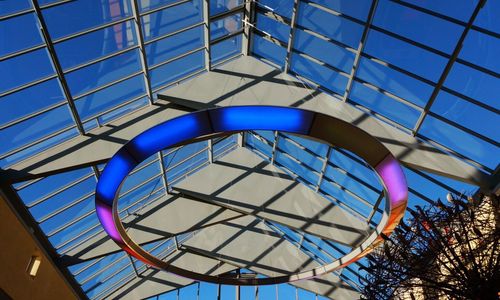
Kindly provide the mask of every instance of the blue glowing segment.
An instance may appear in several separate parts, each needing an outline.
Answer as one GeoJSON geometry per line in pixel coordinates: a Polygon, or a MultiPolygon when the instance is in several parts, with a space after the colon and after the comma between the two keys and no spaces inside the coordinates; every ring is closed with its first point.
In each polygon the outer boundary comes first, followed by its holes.
{"type": "Polygon", "coordinates": [[[106,166],[98,181],[96,189],[96,195],[100,200],[109,205],[112,205],[115,195],[120,186],[122,182],[126,177],[134,168],[137,164],[135,160],[123,149],[114,155],[106,166]]]}
{"type": "Polygon", "coordinates": [[[264,106],[239,106],[235,107],[229,107],[221,108],[215,111],[210,111],[210,115],[213,127],[215,132],[253,130],[275,130],[301,134],[308,134],[314,114],[313,112],[286,107],[264,106]]]}
{"type": "Polygon", "coordinates": [[[198,112],[184,115],[163,123],[144,132],[130,141],[126,147],[130,153],[134,156],[137,161],[141,161],[153,154],[159,151],[172,146],[178,143],[200,136],[212,133],[206,112],[198,112]]]}

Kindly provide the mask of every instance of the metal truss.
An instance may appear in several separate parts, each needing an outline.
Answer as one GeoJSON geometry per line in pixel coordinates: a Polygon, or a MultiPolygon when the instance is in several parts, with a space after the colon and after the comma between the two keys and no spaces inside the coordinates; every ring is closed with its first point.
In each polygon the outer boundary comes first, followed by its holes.
{"type": "MultiPolygon", "coordinates": [[[[460,49],[455,48],[458,52],[450,54],[446,53],[374,25],[371,22],[375,13],[377,1],[373,1],[366,21],[361,20],[341,13],[316,3],[305,0],[299,0],[325,12],[351,21],[365,27],[357,50],[345,44],[308,29],[295,22],[288,18],[269,11],[266,7],[258,6],[256,10],[267,17],[292,28],[290,37],[288,42],[282,41],[257,28],[253,29],[254,33],[279,46],[287,49],[287,58],[285,66],[292,75],[299,76],[301,75],[289,70],[291,53],[295,53],[315,63],[323,66],[348,79],[348,83],[344,94],[340,95],[324,86],[318,86],[323,90],[338,97],[392,125],[429,143],[479,168],[486,170],[491,173],[493,170],[437,142],[430,139],[418,132],[424,118],[429,115],[495,146],[500,148],[500,143],[486,136],[432,112],[430,108],[439,91],[442,90],[466,101],[479,106],[496,114],[500,114],[500,110],[449,88],[443,85],[447,75],[454,62],[458,62],[478,71],[486,73],[500,79],[500,74],[457,57],[460,49]],[[425,50],[447,59],[448,63],[443,75],[438,82],[434,82],[421,76],[363,52],[369,30],[377,31],[425,50]],[[404,74],[434,87],[434,91],[426,106],[421,107],[409,101],[382,88],[368,82],[356,76],[356,71],[359,66],[359,61],[361,57],[404,74]],[[354,101],[349,96],[352,85],[354,81],[382,94],[419,112],[420,116],[414,128],[408,128],[380,114],[367,109],[354,101]],[[318,38],[336,45],[354,54],[355,59],[350,73],[346,73],[338,68],[311,56],[289,45],[297,28],[318,38]]],[[[392,0],[391,1],[417,10],[454,23],[463,26],[464,30],[457,46],[461,46],[469,30],[473,29],[492,36],[499,37],[500,35],[473,25],[474,20],[480,9],[485,4],[486,0],[479,2],[468,23],[457,20],[402,1],[392,0]]]]}

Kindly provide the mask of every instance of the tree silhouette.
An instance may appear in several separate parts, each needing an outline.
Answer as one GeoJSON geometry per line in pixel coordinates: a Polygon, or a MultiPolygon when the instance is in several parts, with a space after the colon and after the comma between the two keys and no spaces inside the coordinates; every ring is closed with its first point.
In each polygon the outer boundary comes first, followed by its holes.
{"type": "Polygon", "coordinates": [[[475,199],[448,195],[448,204],[438,200],[432,205],[409,209],[411,216],[407,224],[402,222],[390,237],[385,237],[384,245],[368,257],[369,261],[365,276],[366,282],[362,294],[364,299],[500,299],[500,268],[499,255],[500,225],[499,198],[494,195],[485,196],[481,195],[475,199]]]}

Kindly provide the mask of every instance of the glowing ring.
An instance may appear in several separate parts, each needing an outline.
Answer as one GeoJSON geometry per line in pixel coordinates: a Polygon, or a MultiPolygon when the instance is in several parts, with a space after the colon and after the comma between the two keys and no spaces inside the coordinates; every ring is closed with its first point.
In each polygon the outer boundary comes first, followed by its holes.
{"type": "Polygon", "coordinates": [[[318,276],[328,273],[352,263],[368,253],[383,240],[381,234],[389,235],[397,225],[404,214],[407,205],[408,191],[405,177],[399,164],[386,147],[369,134],[349,123],[324,114],[295,108],[270,106],[233,106],[210,109],[187,114],[167,121],[147,130],[134,138],[124,146],[110,159],[100,177],[96,189],[96,212],[101,223],[108,235],[124,250],[134,257],[149,265],[190,279],[224,284],[241,285],[258,285],[284,283],[318,276]],[[222,133],[227,134],[248,130],[276,130],[301,135],[322,141],[330,145],[334,145],[350,151],[361,157],[371,166],[381,179],[388,199],[382,219],[375,230],[357,247],[343,257],[331,263],[306,271],[288,275],[264,278],[237,278],[213,276],[194,272],[171,265],[153,256],[138,245],[128,236],[118,215],[117,202],[120,189],[125,178],[142,161],[161,150],[177,145],[186,144],[196,138],[222,133]]]}

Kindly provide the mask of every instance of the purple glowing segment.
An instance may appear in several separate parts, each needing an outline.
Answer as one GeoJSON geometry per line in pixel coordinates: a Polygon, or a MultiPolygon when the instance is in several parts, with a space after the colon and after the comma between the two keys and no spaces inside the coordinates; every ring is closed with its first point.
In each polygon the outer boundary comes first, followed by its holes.
{"type": "Polygon", "coordinates": [[[98,201],[96,203],[96,212],[101,224],[106,232],[114,241],[118,243],[123,244],[123,241],[117,229],[113,220],[112,209],[112,208],[98,201]]]}
{"type": "Polygon", "coordinates": [[[385,185],[388,192],[391,205],[392,208],[396,207],[402,204],[406,203],[408,196],[408,190],[406,180],[403,171],[400,166],[396,159],[390,155],[388,155],[375,168],[385,185]]]}

